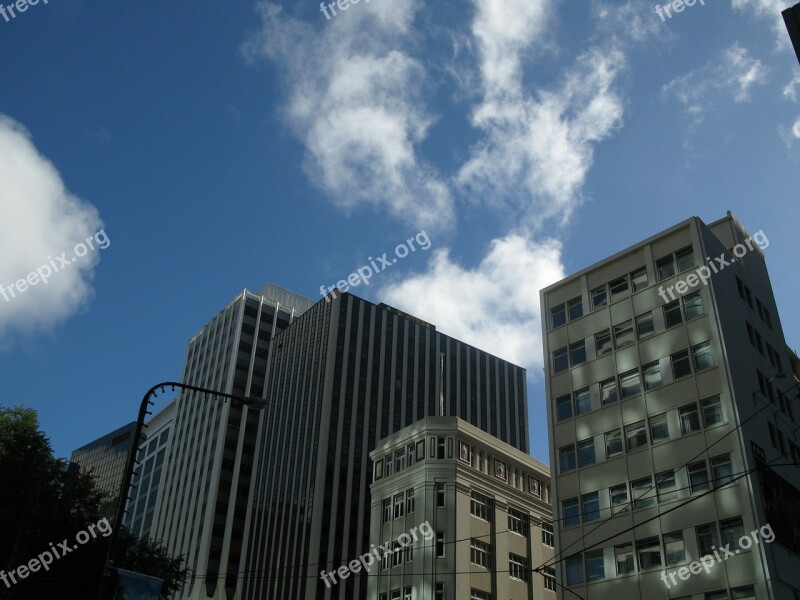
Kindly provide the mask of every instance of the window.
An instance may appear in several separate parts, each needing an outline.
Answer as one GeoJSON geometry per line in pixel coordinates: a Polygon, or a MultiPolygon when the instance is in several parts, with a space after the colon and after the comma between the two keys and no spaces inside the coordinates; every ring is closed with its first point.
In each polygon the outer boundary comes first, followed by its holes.
{"type": "Polygon", "coordinates": [[[584,466],[590,465],[595,463],[595,456],[594,439],[592,438],[578,442],[579,466],[583,467],[584,466]]]}
{"type": "Polygon", "coordinates": [[[611,352],[612,348],[611,337],[611,332],[609,328],[596,334],[595,335],[595,342],[596,356],[599,357],[611,352]]]}
{"type": "Polygon", "coordinates": [[[668,329],[682,323],[682,316],[679,299],[664,305],[663,310],[664,311],[665,327],[668,329]]]}
{"type": "Polygon", "coordinates": [[[391,600],[400,600],[401,595],[401,591],[398,587],[398,589],[392,590],[391,593],[391,600]]]}
{"type": "Polygon", "coordinates": [[[556,592],[555,568],[551,567],[544,567],[542,574],[544,579],[544,586],[546,590],[552,591],[556,592]]]}
{"type": "Polygon", "coordinates": [[[634,370],[624,373],[619,376],[620,382],[621,394],[623,399],[629,398],[640,393],[641,391],[641,383],[638,369],[634,369],[634,370]]]}
{"type": "Polygon", "coordinates": [[[605,434],[606,458],[610,458],[623,453],[621,430],[618,428],[605,434]]]}
{"type": "Polygon", "coordinates": [[[583,314],[582,301],[581,297],[576,297],[568,302],[567,304],[569,319],[571,321],[575,319],[580,318],[583,314]]]}
{"type": "Polygon", "coordinates": [[[584,582],[584,569],[583,558],[580,552],[574,555],[570,556],[565,559],[567,585],[576,585],[584,582]]]}
{"type": "Polygon", "coordinates": [[[626,510],[629,501],[628,496],[628,491],[627,482],[609,487],[610,504],[613,514],[617,514],[626,510]]]}
{"type": "Polygon", "coordinates": [[[616,402],[618,398],[616,380],[612,378],[600,382],[599,384],[601,403],[604,406],[616,402]]]}
{"type": "Polygon", "coordinates": [[[570,345],[570,363],[573,367],[586,362],[587,358],[586,350],[585,345],[585,339],[570,345]]]}
{"type": "Polygon", "coordinates": [[[710,485],[706,461],[699,461],[688,465],[687,469],[689,480],[691,493],[701,492],[709,489],[710,485]]]}
{"type": "Polygon", "coordinates": [[[639,291],[648,287],[648,278],[647,274],[646,267],[641,267],[630,274],[633,291],[634,293],[639,291]]]}
{"type": "Polygon", "coordinates": [[[723,548],[727,543],[734,547],[737,545],[738,541],[744,534],[743,522],[741,517],[731,518],[720,522],[720,528],[723,548]]]}
{"type": "Polygon", "coordinates": [[[661,566],[661,550],[658,536],[641,540],[636,542],[637,555],[640,568],[642,570],[661,566]]]}
{"type": "Polygon", "coordinates": [[[446,443],[444,437],[437,437],[437,459],[441,460],[445,459],[445,455],[446,443]]]}
{"type": "Polygon", "coordinates": [[[693,403],[679,408],[679,416],[681,424],[681,430],[683,435],[691,433],[700,429],[700,424],[697,405],[693,403]]]}
{"type": "Polygon", "coordinates": [[[562,473],[570,471],[576,468],[576,464],[575,445],[569,445],[564,447],[560,448],[559,452],[560,456],[560,468],[562,473]]]}
{"type": "Polygon", "coordinates": [[[528,537],[528,515],[518,510],[509,507],[507,515],[508,517],[508,530],[525,537],[528,537]]]}
{"type": "Polygon", "coordinates": [[[652,311],[647,312],[635,318],[636,323],[637,335],[640,340],[654,333],[654,324],[652,311]]]}
{"type": "Polygon", "coordinates": [[[728,600],[728,596],[726,590],[721,590],[719,591],[709,592],[704,594],[704,600],[728,600]]]}
{"type": "Polygon", "coordinates": [[[554,530],[552,524],[543,522],[541,526],[542,534],[542,542],[545,546],[554,547],[554,530]]]}
{"type": "Polygon", "coordinates": [[[739,278],[740,277],[736,276],[736,281],[739,294],[742,300],[745,300],[744,284],[742,282],[739,278]]]}
{"type": "Polygon", "coordinates": [[[613,327],[614,333],[615,345],[618,349],[634,343],[635,341],[633,330],[633,321],[629,319],[613,327]]]}
{"type": "Polygon", "coordinates": [[[384,476],[388,476],[392,474],[393,470],[392,465],[393,467],[392,454],[388,454],[385,458],[385,467],[384,476]]]}
{"type": "Polygon", "coordinates": [[[416,447],[415,443],[412,443],[407,446],[408,462],[408,466],[410,467],[414,465],[416,461],[416,450],[415,452],[416,447]]]}
{"type": "Polygon", "coordinates": [[[626,448],[628,452],[647,446],[647,434],[644,420],[642,420],[625,426],[626,448]]]}
{"type": "Polygon", "coordinates": [[[628,290],[628,282],[627,277],[621,277],[610,282],[609,285],[610,293],[612,302],[620,298],[621,295],[625,294],[628,290]]]}
{"type": "Polygon", "coordinates": [[[564,304],[560,304],[560,305],[551,309],[551,325],[553,329],[554,329],[563,325],[566,323],[566,313],[564,304]]]}
{"type": "Polygon", "coordinates": [[[724,422],[720,399],[720,394],[701,400],[702,414],[704,427],[708,428],[714,425],[724,422]]]}
{"type": "Polygon", "coordinates": [[[565,526],[570,526],[580,524],[580,508],[578,498],[572,498],[562,501],[562,516],[565,526]]]}
{"type": "Polygon", "coordinates": [[[403,600],[412,600],[412,587],[410,586],[406,586],[403,591],[403,600]]]}
{"type": "Polygon", "coordinates": [[[672,254],[668,256],[660,259],[656,263],[656,272],[657,270],[658,281],[662,281],[671,277],[675,274],[675,268],[672,254]]]}
{"type": "Polygon", "coordinates": [[[396,471],[400,471],[405,469],[405,448],[397,450],[395,456],[396,471]]]}
{"type": "Polygon", "coordinates": [[[490,593],[475,589],[471,589],[470,600],[492,600],[492,594],[490,593]]]}
{"type": "Polygon", "coordinates": [[[383,500],[383,522],[386,523],[392,520],[392,498],[388,498],[383,500]]]}
{"type": "Polygon", "coordinates": [[[700,317],[704,314],[704,309],[701,292],[697,291],[683,297],[682,301],[683,301],[685,316],[687,321],[700,317]]]}
{"type": "Polygon", "coordinates": [[[661,414],[654,416],[649,419],[651,439],[653,443],[665,439],[669,439],[669,430],[667,416],[666,412],[661,414]]]}
{"type": "Polygon", "coordinates": [[[731,591],[731,596],[732,600],[756,600],[756,598],[754,590],[754,586],[742,586],[744,587],[732,588],[731,591]]]}
{"type": "MultiPolygon", "coordinates": [[[[402,549],[398,541],[394,541],[392,544],[391,559],[392,568],[401,564],[403,556],[402,549]]],[[[399,597],[399,590],[398,592],[398,599],[399,597]]]]}
{"type": "Polygon", "coordinates": [[[572,397],[568,394],[555,399],[556,406],[557,418],[559,422],[563,421],[572,417],[572,397]]]}
{"type": "Polygon", "coordinates": [[[553,367],[554,373],[558,373],[565,370],[569,368],[569,362],[567,349],[568,348],[564,347],[553,352],[552,356],[553,360],[553,367]]]}
{"type": "Polygon", "coordinates": [[[492,568],[492,546],[477,539],[471,539],[471,562],[476,565],[488,569],[492,568]]]}
{"type": "Polygon", "coordinates": [[[401,493],[394,496],[394,519],[398,519],[404,515],[404,511],[405,501],[404,494],[401,493]]]}
{"type": "Polygon", "coordinates": [[[600,517],[599,492],[593,492],[588,494],[584,494],[581,498],[583,518],[584,523],[599,519],[600,517]]]}
{"type": "Polygon", "coordinates": [[[684,350],[679,352],[678,352],[671,355],[671,360],[673,375],[673,379],[676,380],[691,374],[691,367],[689,359],[688,350],[684,350]]]}
{"type": "Polygon", "coordinates": [[[659,502],[670,500],[677,497],[677,485],[674,470],[672,469],[656,474],[657,493],[659,502]]]}
{"type": "Polygon", "coordinates": [[[601,287],[596,289],[591,292],[592,306],[593,310],[607,305],[607,295],[606,286],[601,287]]]}
{"type": "Polygon", "coordinates": [[[471,497],[471,514],[479,518],[488,521],[492,520],[493,503],[490,498],[478,492],[473,491],[471,497]]]}
{"type": "Polygon", "coordinates": [[[383,464],[383,460],[381,459],[382,460],[377,460],[375,463],[375,470],[374,468],[375,473],[374,478],[376,481],[382,478],[383,476],[383,472],[384,468],[383,464]]]}
{"type": "Polygon", "coordinates": [[[617,576],[618,575],[633,573],[635,569],[634,560],[633,545],[630,543],[614,546],[616,569],[617,576]]]}
{"type": "Polygon", "coordinates": [[[605,579],[603,549],[597,549],[589,551],[585,552],[586,564],[586,575],[589,582],[605,579]]]}
{"type": "Polygon", "coordinates": [[[665,534],[664,535],[664,542],[665,560],[667,565],[673,565],[682,562],[686,560],[685,545],[683,535],[683,531],[677,531],[665,534]]]}
{"type": "Polygon", "coordinates": [[[713,552],[713,548],[719,545],[715,523],[707,523],[709,524],[700,525],[695,528],[697,537],[698,549],[700,556],[704,556],[713,552]]]}
{"type": "MultiPolygon", "coordinates": [[[[381,559],[381,570],[387,570],[391,567],[391,562],[392,552],[387,550],[383,555],[381,559]]],[[[388,548],[392,545],[391,542],[387,542],[383,547],[388,548]]]]}
{"type": "Polygon", "coordinates": [[[712,367],[714,364],[713,357],[710,345],[710,340],[692,347],[694,360],[695,370],[698,371],[712,367]]]}
{"type": "Polygon", "coordinates": [[[436,536],[436,558],[445,558],[445,531],[437,531],[436,536]]]}
{"type": "Polygon", "coordinates": [[[693,251],[691,246],[678,250],[675,254],[677,270],[678,273],[688,270],[695,265],[693,251]]]}
{"type": "Polygon", "coordinates": [[[413,513],[415,510],[415,490],[412,488],[406,490],[406,513],[409,514],[413,513]]]}
{"type": "Polygon", "coordinates": [[[437,508],[441,508],[446,506],[446,492],[444,483],[435,483],[436,495],[436,504],[437,508]]]}
{"type": "Polygon", "coordinates": [[[659,387],[662,385],[662,381],[660,365],[658,361],[655,361],[642,366],[644,385],[645,390],[648,391],[659,387]]]}
{"type": "Polygon", "coordinates": [[[591,397],[589,389],[588,388],[574,392],[575,406],[575,414],[580,415],[589,412],[591,409],[591,397]]]}
{"type": "Polygon", "coordinates": [[[511,578],[527,582],[529,578],[528,559],[524,557],[511,553],[509,553],[509,574],[511,578]]]}
{"type": "Polygon", "coordinates": [[[729,454],[726,454],[711,458],[711,466],[715,487],[720,487],[732,481],[733,475],[731,459],[729,454]]]}
{"type": "Polygon", "coordinates": [[[631,492],[633,499],[633,508],[638,509],[653,505],[656,501],[655,494],[655,490],[652,484],[652,478],[648,476],[643,478],[638,479],[631,482],[631,492]]]}
{"type": "Polygon", "coordinates": [[[435,585],[435,600],[445,600],[445,594],[444,583],[438,582],[435,585]]]}

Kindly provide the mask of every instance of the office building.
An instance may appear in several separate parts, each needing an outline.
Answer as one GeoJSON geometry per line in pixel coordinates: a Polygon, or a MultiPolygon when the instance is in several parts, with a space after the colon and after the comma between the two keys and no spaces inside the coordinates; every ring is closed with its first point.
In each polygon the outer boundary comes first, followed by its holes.
{"type": "Polygon", "coordinates": [[[525,453],[528,446],[525,370],[437,331],[433,325],[384,304],[376,305],[347,293],[319,301],[274,340],[270,358],[266,409],[259,434],[258,465],[247,531],[246,600],[365,599],[368,580],[357,574],[335,588],[327,588],[318,575],[369,548],[371,462],[368,456],[379,440],[427,416],[441,414],[459,417],[525,453]]]}
{"type": "MultiPolygon", "coordinates": [[[[192,576],[178,598],[184,599],[233,599],[244,580],[240,575],[243,531],[250,489],[259,412],[199,393],[182,391],[178,397],[172,429],[171,451],[167,457],[166,476],[151,529],[151,537],[161,542],[173,556],[183,555],[192,576]]],[[[272,285],[268,285],[257,292],[243,291],[190,340],[182,379],[183,383],[236,395],[263,397],[265,383],[267,359],[272,338],[312,305],[311,301],[272,285]]]]}
{"type": "MultiPolygon", "coordinates": [[[[371,491],[370,549],[381,547],[390,551],[379,552],[380,559],[357,564],[356,568],[370,567],[367,598],[371,600],[555,599],[555,577],[552,568],[543,575],[532,570],[553,558],[552,512],[548,499],[549,467],[457,417],[426,417],[380,441],[370,456],[374,469],[371,491]]],[[[338,573],[327,576],[329,585],[343,585],[338,573]]]]}
{"type": "Polygon", "coordinates": [[[800,461],[798,444],[797,358],[788,351],[765,263],[766,236],[762,230],[750,236],[731,213],[708,225],[695,216],[541,290],[547,408],[551,450],[558,581],[570,590],[559,590],[558,598],[626,598],[706,600],[728,599],[795,600],[800,592],[800,539],[796,508],[800,499],[800,471],[791,463],[800,461]],[[709,554],[712,563],[696,572],[695,561],[709,554]]]}

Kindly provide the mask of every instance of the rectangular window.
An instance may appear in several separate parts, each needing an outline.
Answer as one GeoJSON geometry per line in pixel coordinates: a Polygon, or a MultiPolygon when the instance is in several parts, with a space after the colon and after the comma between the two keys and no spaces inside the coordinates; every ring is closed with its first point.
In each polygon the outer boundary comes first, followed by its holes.
{"type": "Polygon", "coordinates": [[[404,515],[404,511],[405,501],[404,494],[401,493],[394,496],[394,519],[398,519],[404,515]]]}
{"type": "Polygon", "coordinates": [[[576,469],[576,461],[575,446],[573,445],[563,446],[559,451],[560,459],[560,471],[563,473],[576,469]]]}
{"type": "Polygon", "coordinates": [[[446,506],[446,492],[444,483],[436,483],[436,504],[437,508],[442,508],[446,506]]]}
{"type": "Polygon", "coordinates": [[[581,317],[583,314],[582,301],[581,297],[576,297],[568,302],[567,304],[569,319],[571,321],[581,317]]]}
{"type": "Polygon", "coordinates": [[[587,579],[589,582],[605,579],[603,549],[597,549],[595,550],[588,551],[585,553],[586,563],[586,571],[587,579]]]}
{"type": "Polygon", "coordinates": [[[605,434],[606,457],[607,459],[620,454],[623,452],[621,429],[618,428],[605,434]]]}
{"type": "Polygon", "coordinates": [[[595,342],[596,356],[600,357],[612,351],[611,332],[609,328],[596,334],[595,335],[595,342]]]}
{"type": "Polygon", "coordinates": [[[664,534],[664,540],[665,560],[667,565],[673,565],[682,562],[686,560],[685,544],[683,536],[683,530],[664,534]]]}
{"type": "Polygon", "coordinates": [[[594,310],[601,307],[606,306],[608,298],[606,289],[605,285],[596,289],[591,292],[592,308],[594,310]]]}
{"type": "Polygon", "coordinates": [[[563,325],[566,323],[566,315],[565,306],[563,303],[558,306],[551,309],[551,327],[554,329],[563,325]]]}
{"type": "Polygon", "coordinates": [[[641,386],[640,377],[638,369],[634,369],[634,370],[624,373],[619,376],[622,399],[626,399],[641,393],[641,386]]]}
{"type": "Polygon", "coordinates": [[[566,527],[580,524],[580,507],[578,497],[572,498],[562,501],[562,517],[566,527]]]}
{"type": "Polygon", "coordinates": [[[509,575],[511,578],[527,582],[529,579],[528,559],[524,557],[511,553],[509,553],[509,575]]]}
{"type": "Polygon", "coordinates": [[[718,547],[719,543],[717,535],[716,524],[714,523],[709,523],[695,527],[699,554],[703,556],[713,553],[712,547],[718,547]]]}
{"type": "Polygon", "coordinates": [[[618,398],[616,380],[612,378],[600,382],[599,385],[601,404],[603,406],[616,402],[618,398]]]}
{"type": "Polygon", "coordinates": [[[687,469],[689,480],[691,493],[696,493],[708,490],[710,487],[709,477],[707,468],[706,461],[699,461],[688,465],[687,469]]]}
{"type": "Polygon", "coordinates": [[[412,587],[407,585],[404,589],[403,594],[403,600],[412,600],[412,587]]]}
{"type": "Polygon", "coordinates": [[[392,454],[387,454],[385,457],[385,467],[384,476],[388,476],[392,474],[393,470],[393,459],[392,454]]]}
{"type": "Polygon", "coordinates": [[[647,434],[644,420],[642,420],[625,426],[626,450],[630,452],[639,448],[647,447],[647,434]]]}
{"type": "Polygon", "coordinates": [[[590,438],[578,442],[579,466],[584,467],[595,463],[595,454],[594,439],[590,438]]]}
{"type": "Polygon", "coordinates": [[[476,539],[471,539],[471,563],[484,568],[488,569],[492,568],[492,547],[488,544],[476,539]]]}
{"type": "Polygon", "coordinates": [[[554,532],[553,525],[550,523],[543,522],[541,526],[542,534],[542,543],[547,546],[554,547],[554,532]]]}
{"type": "MultiPolygon", "coordinates": [[[[394,541],[392,544],[392,556],[391,561],[392,567],[402,564],[403,554],[402,549],[398,541],[394,541]]],[[[398,591],[398,598],[399,596],[399,589],[398,591]]]]}
{"type": "Polygon", "coordinates": [[[397,450],[395,454],[395,459],[396,471],[400,471],[405,469],[405,448],[397,450]]]}
{"type": "Polygon", "coordinates": [[[620,298],[628,292],[628,282],[627,277],[621,277],[610,282],[609,285],[610,293],[612,302],[620,298]]]}
{"type": "Polygon", "coordinates": [[[729,453],[711,458],[711,465],[714,482],[714,487],[720,487],[730,482],[733,478],[733,473],[731,459],[729,453]]]}
{"type": "Polygon", "coordinates": [[[714,366],[714,362],[709,340],[707,341],[692,347],[695,369],[697,371],[709,368],[714,366]]]}
{"type": "Polygon", "coordinates": [[[683,435],[685,435],[700,430],[700,424],[697,405],[693,403],[679,408],[679,416],[681,424],[681,430],[683,435]]]}
{"type": "Polygon", "coordinates": [[[581,499],[583,518],[584,523],[599,519],[600,517],[599,492],[593,492],[591,493],[582,495],[581,499]]]}
{"type": "Polygon", "coordinates": [[[673,257],[674,256],[670,255],[656,261],[656,269],[658,281],[662,281],[675,275],[675,269],[673,257]]]}
{"type": "Polygon", "coordinates": [[[633,329],[633,321],[629,319],[613,327],[615,343],[617,349],[633,344],[635,340],[633,329]]]}
{"type": "Polygon", "coordinates": [[[584,582],[584,566],[582,553],[577,553],[577,554],[570,556],[565,559],[565,565],[567,585],[576,585],[584,582]]]}
{"type": "Polygon", "coordinates": [[[731,591],[731,596],[732,600],[756,600],[756,598],[754,590],[754,586],[742,586],[744,587],[732,588],[731,591]]]}
{"type": "Polygon", "coordinates": [[[575,414],[580,415],[591,411],[591,397],[589,388],[585,388],[585,389],[574,392],[575,408],[575,414]]]}
{"type": "Polygon", "coordinates": [[[587,358],[586,350],[585,345],[585,339],[570,345],[570,363],[573,367],[586,362],[587,358]]]}
{"type": "Polygon", "coordinates": [[[676,380],[691,374],[691,366],[687,349],[682,351],[678,352],[671,355],[671,360],[673,375],[673,379],[676,380]]]}
{"type": "Polygon", "coordinates": [[[391,498],[383,499],[383,522],[386,523],[392,521],[392,502],[391,498]]]}
{"type": "Polygon", "coordinates": [[[641,340],[654,333],[654,324],[652,311],[648,311],[648,312],[638,316],[635,318],[638,338],[641,340]]]}
{"type": "Polygon", "coordinates": [[[447,438],[441,437],[437,437],[437,459],[441,460],[445,459],[445,454],[446,444],[445,439],[447,438]]]}
{"type": "Polygon", "coordinates": [[[490,593],[475,589],[471,589],[470,600],[492,600],[492,594],[490,593]]]}
{"type": "Polygon", "coordinates": [[[492,521],[493,503],[492,499],[478,492],[473,491],[471,497],[471,514],[481,519],[488,521],[492,521]]]}
{"type": "Polygon", "coordinates": [[[435,585],[435,600],[445,600],[445,592],[444,583],[438,582],[435,585]]]}
{"type": "Polygon", "coordinates": [[[648,287],[648,279],[646,267],[641,267],[630,274],[633,291],[634,293],[639,291],[648,287]]]}
{"type": "Polygon", "coordinates": [[[663,309],[665,322],[665,328],[668,329],[682,323],[682,316],[679,299],[664,305],[663,309]]]}
{"type": "Polygon", "coordinates": [[[744,536],[743,522],[741,517],[734,518],[720,521],[720,529],[723,547],[727,544],[735,548],[740,538],[744,536]]]}
{"type": "Polygon", "coordinates": [[[415,491],[412,487],[406,490],[406,513],[409,514],[413,513],[415,510],[415,491]]]}
{"type": "Polygon", "coordinates": [[[704,309],[701,292],[697,291],[683,297],[682,301],[683,301],[685,315],[687,321],[697,318],[705,314],[704,309]]]}
{"type": "Polygon", "coordinates": [[[651,439],[653,443],[662,440],[669,439],[669,433],[668,422],[666,413],[662,413],[662,414],[654,416],[649,419],[651,439]]]}
{"type": "Polygon", "coordinates": [[[542,574],[543,575],[544,583],[545,590],[552,591],[556,592],[556,588],[555,569],[552,567],[544,567],[542,574]]]}
{"type": "Polygon", "coordinates": [[[445,531],[437,531],[436,536],[436,558],[445,558],[445,531]]]}
{"type": "Polygon", "coordinates": [[[661,551],[660,542],[658,537],[654,537],[641,540],[636,542],[637,555],[640,569],[644,570],[650,568],[661,567],[662,563],[661,558],[661,551]]]}
{"type": "Polygon", "coordinates": [[[558,373],[563,371],[569,368],[569,361],[568,352],[566,347],[557,350],[552,353],[553,367],[554,373],[558,373]]]}
{"type": "Polygon", "coordinates": [[[568,394],[555,399],[557,418],[559,422],[572,418],[572,397],[568,394]]]}
{"type": "Polygon", "coordinates": [[[416,461],[416,443],[412,443],[407,445],[408,463],[409,468],[414,465],[416,461]]]}
{"type": "Polygon", "coordinates": [[[687,270],[693,267],[695,263],[693,252],[693,248],[691,246],[679,250],[675,253],[677,270],[679,273],[687,270]]]}
{"type": "Polygon", "coordinates": [[[518,534],[524,537],[528,537],[528,515],[518,510],[508,507],[508,530],[518,534]]]}
{"type": "Polygon", "coordinates": [[[626,510],[629,502],[628,493],[628,489],[627,482],[609,487],[610,504],[613,514],[617,514],[626,510]]]}
{"type": "Polygon", "coordinates": [[[720,398],[720,394],[701,400],[703,420],[704,427],[708,428],[714,425],[724,422],[720,398]]]}
{"type": "Polygon", "coordinates": [[[656,501],[656,491],[652,484],[652,478],[649,476],[638,479],[631,482],[631,493],[633,500],[633,509],[639,509],[654,505],[656,501]]]}
{"type": "Polygon", "coordinates": [[[391,600],[400,600],[401,595],[401,591],[400,589],[396,589],[391,591],[391,600]]]}
{"type": "Polygon", "coordinates": [[[674,470],[671,469],[666,471],[656,474],[656,478],[658,498],[659,502],[667,501],[677,497],[677,485],[674,470]]]}
{"type": "Polygon", "coordinates": [[[659,361],[655,361],[642,366],[645,391],[648,391],[660,387],[662,384],[662,379],[660,365],[659,361]]]}
{"type": "Polygon", "coordinates": [[[740,277],[736,276],[736,281],[739,294],[742,300],[745,300],[744,286],[742,282],[739,278],[740,277]]]}
{"type": "Polygon", "coordinates": [[[617,575],[621,575],[635,572],[633,545],[630,543],[614,546],[615,555],[616,569],[617,575]]]}

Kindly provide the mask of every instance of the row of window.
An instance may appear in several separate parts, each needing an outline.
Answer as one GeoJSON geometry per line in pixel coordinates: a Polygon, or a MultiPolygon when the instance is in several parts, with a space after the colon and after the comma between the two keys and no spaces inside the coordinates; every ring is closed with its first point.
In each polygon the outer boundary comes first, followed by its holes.
{"type": "Polygon", "coordinates": [[[768,399],[773,404],[780,403],[780,410],[784,412],[788,417],[794,421],[793,410],[792,412],[790,401],[787,395],[779,390],[776,384],[759,370],[756,370],[760,393],[763,397],[768,399]]]}
{"type": "MultiPolygon", "coordinates": [[[[617,428],[597,436],[593,436],[559,448],[559,465],[561,474],[577,468],[595,464],[596,460],[596,448],[595,437],[601,437],[600,442],[605,449],[605,460],[622,454],[624,450],[631,452],[671,438],[670,427],[670,410],[629,424],[621,428],[617,428]],[[650,434],[648,443],[648,429],[650,434]]],[[[677,409],[677,421],[680,425],[680,436],[688,435],[701,429],[701,415],[703,428],[707,428],[726,422],[719,394],[700,400],[700,409],[695,401],[677,409]]]]}
{"type": "MultiPolygon", "coordinates": [[[[683,529],[658,536],[654,536],[606,548],[601,548],[578,553],[565,558],[566,582],[568,586],[601,580],[606,578],[677,565],[688,562],[693,558],[687,550],[683,529]],[[613,552],[613,563],[609,561],[608,566],[614,565],[613,570],[607,573],[606,553],[610,558],[613,552]]],[[[698,553],[696,558],[713,554],[714,548],[720,547],[720,533],[722,541],[722,546],[737,547],[739,540],[745,535],[741,516],[730,519],[698,525],[694,528],[698,553]]],[[[755,598],[752,586],[737,589],[738,591],[749,590],[750,595],[733,595],[734,598],[755,598]]]]}
{"type": "MultiPolygon", "coordinates": [[[[595,357],[599,358],[611,352],[634,344],[638,337],[640,341],[655,333],[653,314],[652,310],[594,334],[595,357]]],[[[682,323],[699,317],[705,314],[701,293],[697,291],[663,306],[665,329],[669,329],[682,323]]],[[[587,362],[586,338],[558,349],[552,352],[552,366],[554,374],[587,362]]]]}
{"type": "Polygon", "coordinates": [[[406,514],[410,514],[414,512],[415,508],[415,491],[412,487],[403,492],[396,494],[392,497],[384,499],[382,504],[383,512],[383,523],[387,523],[395,519],[401,518],[406,514]]]}
{"type": "MultiPolygon", "coordinates": [[[[676,470],[671,469],[655,474],[655,486],[651,475],[634,480],[608,487],[608,507],[606,511],[607,518],[626,511],[630,506],[634,511],[677,498],[680,490],[687,490],[689,494],[702,493],[712,488],[719,488],[733,480],[733,470],[729,453],[710,458],[711,473],[709,475],[709,465],[705,459],[686,465],[686,478],[687,486],[678,487],[676,470]]],[[[580,496],[562,500],[562,518],[564,527],[570,527],[602,518],[600,491],[594,491],[580,496]]]]}
{"type": "Polygon", "coordinates": [[[751,309],[757,309],[757,312],[761,320],[766,323],[771,331],[773,328],[770,310],[763,306],[763,305],[758,298],[755,298],[755,307],[754,304],[754,298],[748,286],[745,285],[737,275],[736,279],[738,291],[742,300],[745,300],[748,305],[751,309]]]}

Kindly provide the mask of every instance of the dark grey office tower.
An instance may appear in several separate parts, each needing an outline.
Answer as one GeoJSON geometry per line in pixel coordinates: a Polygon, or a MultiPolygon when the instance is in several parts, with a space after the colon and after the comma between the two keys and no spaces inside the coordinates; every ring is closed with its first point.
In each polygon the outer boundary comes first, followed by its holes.
{"type": "Polygon", "coordinates": [[[242,597],[251,600],[366,599],[366,577],[357,574],[328,589],[318,576],[369,550],[370,484],[373,476],[369,455],[377,441],[423,417],[440,414],[440,401],[445,415],[458,416],[523,451],[528,451],[526,370],[436,331],[434,326],[384,304],[377,305],[348,294],[319,301],[274,340],[269,360],[267,399],[257,451],[257,469],[246,534],[247,555],[242,597]]]}
{"type": "MultiPolygon", "coordinates": [[[[151,536],[163,543],[173,556],[183,555],[192,576],[178,598],[197,600],[234,598],[242,581],[239,574],[244,526],[250,489],[259,413],[203,394],[185,392],[180,394],[172,427],[172,439],[164,487],[160,494],[151,536]]],[[[182,382],[241,396],[263,396],[267,363],[271,339],[314,303],[271,284],[256,292],[245,290],[190,340],[182,382]]]]}

